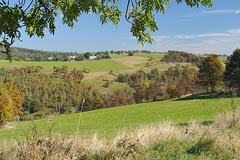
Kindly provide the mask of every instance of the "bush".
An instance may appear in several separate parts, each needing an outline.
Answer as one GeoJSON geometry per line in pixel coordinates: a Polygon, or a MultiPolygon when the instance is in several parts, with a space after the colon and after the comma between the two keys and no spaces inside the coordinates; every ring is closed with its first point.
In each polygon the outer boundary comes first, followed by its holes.
{"type": "Polygon", "coordinates": [[[128,56],[133,56],[133,54],[134,53],[130,52],[129,51],[128,56]]]}
{"type": "Polygon", "coordinates": [[[41,101],[37,98],[28,98],[30,99],[26,99],[23,104],[24,110],[25,111],[30,111],[28,112],[33,113],[37,112],[43,108],[43,105],[41,101]]]}
{"type": "Polygon", "coordinates": [[[46,117],[44,113],[40,112],[36,112],[38,113],[35,113],[32,115],[33,119],[41,119],[46,117]]]}
{"type": "Polygon", "coordinates": [[[116,81],[119,82],[123,83],[127,83],[129,79],[129,75],[128,74],[124,75],[125,74],[119,74],[117,77],[116,81]]]}

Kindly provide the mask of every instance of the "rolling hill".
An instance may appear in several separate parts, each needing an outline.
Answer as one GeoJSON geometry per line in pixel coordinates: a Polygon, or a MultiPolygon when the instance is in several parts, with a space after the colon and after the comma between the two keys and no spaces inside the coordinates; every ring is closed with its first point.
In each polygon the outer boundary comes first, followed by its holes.
{"type": "MultiPolygon", "coordinates": [[[[10,123],[8,128],[0,130],[0,140],[4,141],[12,139],[13,140],[20,137],[24,137],[32,134],[32,131],[36,129],[40,135],[49,135],[49,131],[52,134],[76,134],[80,117],[79,134],[84,137],[90,137],[96,134],[103,138],[112,139],[116,134],[116,133],[122,130],[129,130],[140,127],[144,125],[148,125],[158,123],[165,121],[171,121],[177,124],[184,124],[194,120],[200,122],[205,122],[213,120],[218,113],[230,110],[231,106],[231,98],[210,98],[208,99],[201,99],[179,100],[171,100],[148,103],[137,104],[133,105],[117,107],[113,108],[96,110],[92,111],[67,115],[61,115],[44,119],[30,121],[10,123]]],[[[240,104],[240,98],[235,99],[237,104],[240,104]]]]}

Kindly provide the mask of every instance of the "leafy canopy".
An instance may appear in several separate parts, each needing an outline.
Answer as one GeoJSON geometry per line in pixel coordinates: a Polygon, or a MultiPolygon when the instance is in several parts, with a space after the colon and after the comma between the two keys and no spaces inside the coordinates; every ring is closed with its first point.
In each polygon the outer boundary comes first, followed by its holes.
{"type": "MultiPolygon", "coordinates": [[[[135,36],[139,43],[152,43],[153,40],[149,32],[158,30],[155,18],[154,18],[157,13],[165,13],[165,8],[170,6],[170,0],[126,0],[126,7],[125,11],[121,11],[119,7],[118,0],[15,0],[10,3],[9,0],[0,0],[0,39],[1,37],[0,46],[5,47],[5,52],[10,59],[10,47],[14,42],[16,40],[20,40],[21,36],[21,32],[25,29],[25,32],[31,37],[33,36],[44,37],[44,32],[46,28],[53,35],[56,29],[55,22],[56,17],[60,14],[63,23],[70,27],[74,27],[74,23],[78,21],[78,17],[84,14],[94,14],[99,15],[99,21],[103,24],[109,22],[109,21],[116,25],[118,24],[123,13],[125,14],[125,18],[131,25],[131,31],[134,37],[135,36]]],[[[212,0],[176,0],[177,4],[185,2],[187,6],[194,7],[202,6],[211,7],[212,5],[212,0]]]]}
{"type": "Polygon", "coordinates": [[[202,63],[199,68],[199,77],[202,81],[207,87],[210,85],[212,93],[213,92],[214,92],[216,87],[221,83],[223,77],[224,69],[222,64],[218,58],[218,56],[213,54],[210,55],[204,59],[202,63]]]}

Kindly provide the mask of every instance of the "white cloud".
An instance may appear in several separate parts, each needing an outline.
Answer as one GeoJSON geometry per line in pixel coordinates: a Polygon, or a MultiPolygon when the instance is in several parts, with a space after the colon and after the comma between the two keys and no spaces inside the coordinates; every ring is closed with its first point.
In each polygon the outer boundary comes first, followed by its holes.
{"type": "Polygon", "coordinates": [[[206,15],[213,14],[240,14],[240,9],[224,9],[220,10],[214,10],[204,11],[200,13],[202,14],[208,14],[206,15]]]}
{"type": "Polygon", "coordinates": [[[180,35],[176,35],[176,38],[179,39],[189,39],[204,38],[219,37],[227,37],[232,35],[228,33],[204,33],[206,34],[202,34],[188,35],[184,34],[180,35]]]}
{"type": "MultiPolygon", "coordinates": [[[[219,10],[207,10],[199,12],[193,13],[179,17],[182,18],[189,18],[198,16],[207,15],[219,15],[228,14],[232,14],[236,15],[240,14],[240,9],[223,9],[219,10]]],[[[181,20],[184,21],[188,21],[186,20],[181,20]]]]}
{"type": "Polygon", "coordinates": [[[233,34],[238,34],[239,36],[240,32],[240,29],[231,29],[233,30],[229,30],[226,32],[233,34]]]}
{"type": "Polygon", "coordinates": [[[152,37],[156,40],[155,41],[152,46],[146,46],[145,49],[153,50],[157,51],[178,50],[186,51],[190,52],[203,54],[204,53],[208,53],[227,54],[231,54],[234,49],[240,47],[240,28],[236,28],[238,29],[227,30],[223,32],[195,34],[184,34],[174,35],[168,36],[170,35],[164,35],[154,36],[152,37]]]}
{"type": "Polygon", "coordinates": [[[229,37],[239,37],[240,35],[240,29],[232,29],[234,30],[229,30],[225,32],[217,33],[209,33],[197,34],[193,34],[189,35],[185,34],[176,35],[176,38],[179,39],[192,39],[207,38],[214,38],[229,37]]]}

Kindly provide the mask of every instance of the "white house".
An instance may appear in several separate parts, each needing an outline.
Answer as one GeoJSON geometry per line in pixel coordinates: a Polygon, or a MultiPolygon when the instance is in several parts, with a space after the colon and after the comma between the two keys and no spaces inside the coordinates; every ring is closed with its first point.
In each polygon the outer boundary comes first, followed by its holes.
{"type": "Polygon", "coordinates": [[[97,56],[89,56],[89,60],[93,60],[97,59],[97,56]]]}
{"type": "Polygon", "coordinates": [[[70,54],[69,59],[71,60],[75,60],[76,56],[71,56],[70,54]]]}
{"type": "Polygon", "coordinates": [[[49,60],[53,60],[53,56],[49,56],[48,59],[49,60]]]}

